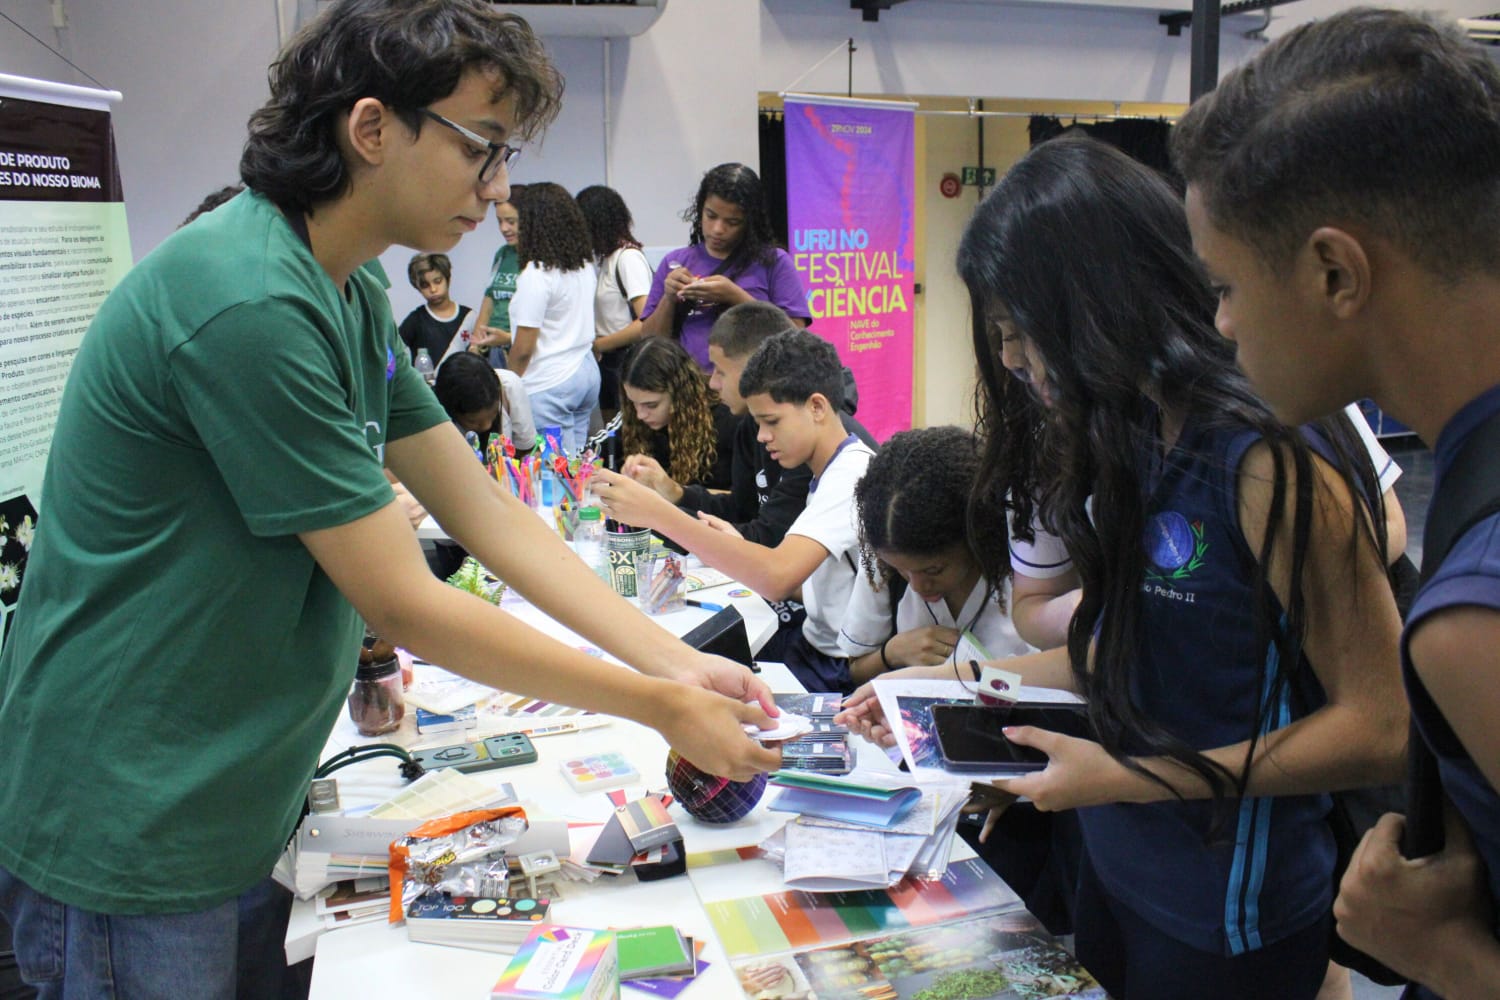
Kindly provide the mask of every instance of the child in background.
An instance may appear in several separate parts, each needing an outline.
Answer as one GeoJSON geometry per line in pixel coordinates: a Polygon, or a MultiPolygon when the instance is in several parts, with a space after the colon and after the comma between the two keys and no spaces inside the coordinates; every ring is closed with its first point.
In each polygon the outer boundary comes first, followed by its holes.
{"type": "Polygon", "coordinates": [[[800,633],[782,651],[783,661],[807,690],[849,692],[851,687],[847,657],[838,645],[839,622],[853,589],[858,536],[853,517],[853,491],[874,453],[841,423],[842,367],[831,343],[800,329],[770,337],[747,362],[738,387],[760,430],[758,438],[785,470],[808,464],[813,475],[805,508],[775,548],[747,541],[726,524],[712,525],[687,514],[650,489],[624,475],[596,472],[594,489],[609,515],[628,524],[651,528],[773,601],[785,599],[801,588],[807,616],[800,633]]]}
{"type": "Polygon", "coordinates": [[[623,449],[627,456],[648,455],[679,484],[702,484],[711,489],[726,490],[731,487],[731,474],[733,418],[727,406],[714,399],[703,375],[686,351],[675,342],[652,337],[629,350],[621,374],[625,403],[622,422],[623,449]]]}
{"type": "Polygon", "coordinates": [[[598,399],[600,376],[592,351],[594,336],[593,300],[596,278],[588,229],[572,195],[555,183],[530,184],[521,203],[519,251],[522,269],[510,307],[513,337],[508,366],[523,378],[531,400],[534,421],[538,427],[561,426],[564,450],[573,455],[580,451],[588,437],[589,418],[598,399]]]}
{"type": "Polygon", "coordinates": [[[986,579],[972,545],[1004,545],[1003,511],[997,510],[973,518],[977,524],[994,524],[989,537],[970,539],[966,531],[968,496],[978,470],[978,448],[975,436],[954,426],[902,431],[885,443],[854,490],[862,565],[842,621],[838,645],[849,657],[852,682],[859,685],[889,670],[912,666],[949,666],[955,678],[969,680],[967,663],[955,659],[961,633],[969,633],[991,660],[1032,651],[1018,635],[1008,613],[1007,582],[986,579]]]}
{"type": "Polygon", "coordinates": [[[414,363],[419,350],[425,349],[436,368],[452,353],[466,351],[468,334],[464,329],[464,322],[470,311],[468,307],[459,305],[450,298],[451,261],[445,253],[418,253],[409,260],[407,272],[410,283],[424,298],[425,304],[415,309],[403,320],[398,329],[399,336],[409,349],[411,358],[414,363]]]}
{"type": "Polygon", "coordinates": [[[495,214],[503,242],[494,254],[489,282],[483,295],[469,349],[487,355],[492,367],[506,368],[506,350],[512,341],[512,328],[509,315],[509,304],[515,293],[520,266],[517,248],[519,237],[519,215],[518,204],[525,185],[511,185],[509,200],[495,204],[495,214]]]}
{"type": "Polygon", "coordinates": [[[626,349],[643,335],[639,319],[652,283],[652,270],[632,230],[633,220],[624,200],[613,188],[594,184],[578,192],[576,201],[588,225],[599,273],[594,302],[595,316],[595,353],[601,369],[600,409],[604,423],[610,422],[621,407],[619,377],[626,349]]]}
{"type": "Polygon", "coordinates": [[[641,317],[645,334],[679,340],[703,370],[709,369],[707,338],[715,320],[729,307],[752,300],[769,301],[781,307],[800,328],[808,325],[810,314],[803,285],[789,254],[776,246],[760,179],[754,171],[739,163],[725,163],[710,170],[702,180],[693,204],[683,218],[691,224],[690,245],[668,252],[657,269],[641,317]]]}

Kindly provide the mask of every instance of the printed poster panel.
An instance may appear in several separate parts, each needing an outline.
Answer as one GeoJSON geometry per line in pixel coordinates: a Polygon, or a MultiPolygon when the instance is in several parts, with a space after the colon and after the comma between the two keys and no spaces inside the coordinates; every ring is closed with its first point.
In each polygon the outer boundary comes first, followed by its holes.
{"type": "Polygon", "coordinates": [[[126,219],[109,111],[48,101],[39,92],[26,98],[9,84],[0,84],[0,618],[0,645],[8,633],[35,530],[45,465],[63,388],[85,332],[101,302],[132,264],[126,219]]]}
{"type": "Polygon", "coordinates": [[[854,374],[859,388],[858,418],[879,441],[911,426],[914,352],[913,327],[914,208],[914,118],[912,108],[804,102],[788,99],[785,105],[789,248],[808,294],[813,331],[832,342],[854,374]]]}

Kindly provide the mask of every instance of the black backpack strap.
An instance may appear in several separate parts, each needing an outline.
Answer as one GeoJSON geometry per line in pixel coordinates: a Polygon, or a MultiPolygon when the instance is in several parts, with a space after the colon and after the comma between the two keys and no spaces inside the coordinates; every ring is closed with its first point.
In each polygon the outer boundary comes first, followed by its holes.
{"type": "MultiPolygon", "coordinates": [[[[1481,423],[1468,437],[1432,496],[1424,529],[1424,548],[1421,577],[1424,584],[1435,574],[1453,546],[1474,524],[1500,511],[1500,412],[1481,423]]],[[[1408,858],[1423,857],[1440,851],[1444,844],[1443,796],[1437,758],[1419,733],[1413,717],[1408,750],[1407,798],[1408,808],[1401,852],[1408,858]]],[[[1410,694],[1414,704],[1430,710],[1435,709],[1420,682],[1410,694]]]]}

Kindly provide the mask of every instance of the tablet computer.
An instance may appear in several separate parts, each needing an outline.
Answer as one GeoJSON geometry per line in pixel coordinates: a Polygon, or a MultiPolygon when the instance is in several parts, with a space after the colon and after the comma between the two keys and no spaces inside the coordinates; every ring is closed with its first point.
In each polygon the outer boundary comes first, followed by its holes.
{"type": "Polygon", "coordinates": [[[1012,743],[1004,737],[1002,730],[1006,726],[1029,725],[1075,737],[1090,738],[1086,716],[1080,708],[1058,705],[1018,705],[1003,709],[974,705],[934,705],[932,711],[936,739],[946,770],[997,773],[1021,773],[1044,769],[1050,759],[1040,750],[1012,743]]]}

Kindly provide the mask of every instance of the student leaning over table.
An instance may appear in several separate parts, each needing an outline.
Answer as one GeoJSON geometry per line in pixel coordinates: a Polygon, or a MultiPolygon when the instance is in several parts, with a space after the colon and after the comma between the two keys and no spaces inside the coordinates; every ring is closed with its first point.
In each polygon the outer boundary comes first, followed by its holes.
{"type": "Polygon", "coordinates": [[[526,24],[477,0],[342,0],[296,36],[271,70],[271,101],[253,116],[241,168],[250,190],[172,236],[131,271],[104,303],[85,340],[63,399],[26,586],[0,661],[0,909],[14,926],[22,970],[49,996],[230,997],[235,986],[239,895],[263,883],[295,823],[316,756],[347,695],[364,618],[387,637],[482,682],[655,725],[679,751],[705,769],[741,778],[777,765],[779,756],[745,737],[740,723],[768,724],[766,688],[742,668],[691,650],[613,594],[530,511],[492,483],[398,346],[385,292],[356,269],[395,242],[435,252],[451,248],[505,194],[514,141],[534,135],[556,114],[561,81],[526,24]],[[382,458],[455,539],[558,620],[647,674],[609,665],[550,639],[432,577],[382,471],[382,458]]]}
{"type": "Polygon", "coordinates": [[[618,473],[596,472],[594,489],[604,508],[618,520],[660,532],[716,568],[744,582],[767,600],[782,600],[801,588],[808,615],[801,631],[782,648],[782,660],[808,691],[849,691],[849,660],[838,644],[838,625],[853,586],[858,539],[852,511],[853,490],[874,453],[841,422],[842,368],[833,345],[812,333],[795,330],[771,336],[754,352],[741,375],[739,390],[760,429],[758,438],[785,470],[807,464],[813,473],[806,505],[775,548],[747,541],[729,523],[702,515],[697,519],[646,486],[618,473]]]}
{"type": "MultiPolygon", "coordinates": [[[[1241,366],[1283,419],[1304,420],[1368,395],[1433,447],[1437,497],[1468,463],[1494,463],[1495,454],[1470,447],[1480,427],[1500,410],[1500,340],[1495,334],[1500,285],[1500,69],[1458,25],[1411,13],[1359,8],[1304,26],[1274,42],[1190,110],[1173,142],[1174,160],[1187,182],[1188,218],[1196,248],[1218,290],[1218,330],[1235,342],[1241,366]]],[[[1447,804],[1446,844],[1438,854],[1408,861],[1399,850],[1404,818],[1387,814],[1366,836],[1349,864],[1334,911],[1343,938],[1418,982],[1409,997],[1492,998],[1500,987],[1500,938],[1495,931],[1500,882],[1500,519],[1493,512],[1461,536],[1415,597],[1402,639],[1402,669],[1418,732],[1437,759],[1447,804]]]]}

